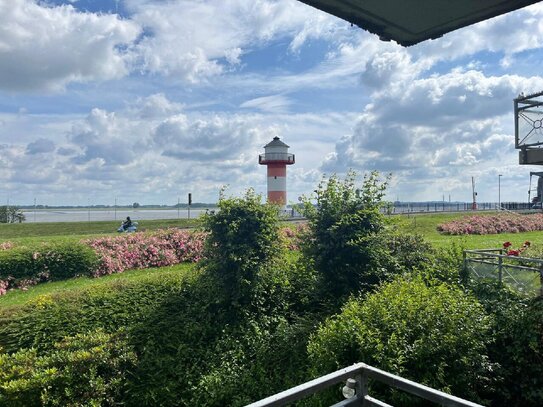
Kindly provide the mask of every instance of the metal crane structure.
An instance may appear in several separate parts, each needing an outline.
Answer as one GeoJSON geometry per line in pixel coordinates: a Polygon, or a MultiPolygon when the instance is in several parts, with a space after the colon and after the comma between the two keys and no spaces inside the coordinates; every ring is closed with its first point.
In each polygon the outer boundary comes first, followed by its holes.
{"type": "Polygon", "coordinates": [[[543,165],[543,92],[539,92],[534,94],[526,95],[522,94],[514,99],[515,129],[515,148],[519,150],[519,164],[524,165],[543,165]]]}
{"type": "Polygon", "coordinates": [[[447,33],[466,26],[536,3],[542,0],[426,0],[299,0],[302,2],[345,20],[379,36],[383,41],[393,40],[403,46],[410,46],[425,40],[438,38],[447,33]]]}

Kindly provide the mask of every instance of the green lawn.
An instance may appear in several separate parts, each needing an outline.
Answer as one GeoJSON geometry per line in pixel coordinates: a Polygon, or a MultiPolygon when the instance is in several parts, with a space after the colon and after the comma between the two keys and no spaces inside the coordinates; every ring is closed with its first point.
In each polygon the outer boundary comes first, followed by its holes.
{"type": "MultiPolygon", "coordinates": [[[[121,221],[95,221],[91,222],[62,222],[40,223],[0,224],[0,242],[9,240],[9,241],[21,243],[30,243],[54,240],[78,240],[98,235],[116,235],[121,221]]],[[[168,219],[164,220],[141,220],[138,227],[140,231],[147,231],[172,227],[186,228],[199,226],[199,221],[196,219],[168,219]]]]}
{"type": "MultiPolygon", "coordinates": [[[[543,247],[543,232],[533,232],[510,234],[454,236],[440,234],[436,229],[439,224],[468,215],[464,213],[445,213],[443,214],[424,214],[395,216],[391,218],[398,226],[400,230],[409,233],[418,233],[422,235],[436,247],[446,247],[452,242],[457,242],[468,248],[501,248],[504,241],[511,241],[514,247],[520,247],[525,240],[532,242],[532,247],[539,249],[543,247]]],[[[116,235],[115,230],[119,222],[106,221],[89,223],[85,222],[26,224],[0,224],[0,242],[7,240],[20,243],[59,240],[78,240],[98,235],[116,235]]],[[[189,264],[181,264],[176,266],[152,269],[135,270],[96,279],[88,278],[80,278],[42,284],[31,288],[27,291],[14,290],[0,297],[0,307],[6,307],[23,303],[40,295],[69,290],[76,290],[91,286],[107,285],[119,280],[145,278],[156,273],[173,272],[192,269],[195,265],[189,264]]],[[[153,220],[140,222],[140,230],[153,230],[170,227],[188,227],[198,226],[198,220],[153,220]]],[[[295,257],[299,253],[290,253],[295,257]]]]}
{"type": "MultiPolygon", "coordinates": [[[[501,248],[504,241],[508,241],[512,242],[514,247],[520,247],[526,240],[538,246],[543,246],[543,231],[487,235],[465,235],[459,236],[443,235],[437,231],[437,225],[466,216],[474,215],[471,213],[441,213],[439,214],[431,214],[401,215],[396,218],[400,226],[400,230],[411,233],[418,233],[422,235],[431,243],[437,247],[443,247],[448,245],[452,242],[462,242],[465,247],[470,249],[483,248],[501,248]]],[[[486,212],[476,214],[480,216],[495,214],[486,212]]]]}
{"type": "Polygon", "coordinates": [[[162,275],[182,272],[187,273],[195,268],[195,263],[183,263],[177,265],[165,267],[133,270],[130,270],[123,273],[114,274],[98,278],[82,277],[62,281],[45,283],[30,287],[27,291],[17,290],[11,291],[0,297],[0,308],[5,309],[14,306],[21,305],[42,295],[51,295],[68,291],[75,292],[92,287],[109,286],[119,281],[146,280],[150,281],[162,275]]]}

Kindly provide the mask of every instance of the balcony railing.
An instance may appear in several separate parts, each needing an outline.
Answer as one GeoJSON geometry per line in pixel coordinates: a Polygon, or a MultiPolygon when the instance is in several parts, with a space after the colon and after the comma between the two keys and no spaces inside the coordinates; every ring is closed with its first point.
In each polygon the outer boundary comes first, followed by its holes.
{"type": "Polygon", "coordinates": [[[278,163],[283,163],[289,165],[295,163],[295,155],[288,153],[267,153],[259,155],[259,164],[278,163]]]}
{"type": "Polygon", "coordinates": [[[370,378],[442,406],[459,407],[484,407],[480,405],[428,387],[362,363],[358,363],[354,365],[318,378],[249,405],[246,407],[268,407],[283,406],[301,399],[341,382],[347,381],[344,391],[344,395],[351,397],[331,407],[357,406],[393,407],[368,395],[368,382],[370,378]]]}

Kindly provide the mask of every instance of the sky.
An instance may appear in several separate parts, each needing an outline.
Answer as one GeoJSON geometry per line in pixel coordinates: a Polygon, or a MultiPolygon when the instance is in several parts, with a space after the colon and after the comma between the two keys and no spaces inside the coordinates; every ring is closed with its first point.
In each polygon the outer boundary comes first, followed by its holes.
{"type": "Polygon", "coordinates": [[[186,201],[190,191],[194,202],[216,202],[221,188],[228,185],[227,194],[238,195],[252,186],[258,193],[266,193],[266,168],[258,165],[258,155],[273,137],[279,136],[296,156],[296,164],[287,168],[288,202],[297,202],[299,196],[313,192],[323,175],[344,174],[351,168],[362,174],[375,170],[391,175],[387,199],[406,201],[442,200],[471,201],[473,176],[480,202],[496,202],[500,191],[502,201],[527,201],[530,171],[539,171],[542,167],[518,165],[518,151],[514,149],[513,99],[519,94],[543,91],[543,4],[537,4],[404,49],[394,42],[382,42],[373,34],[295,0],[48,0],[0,0],[0,202],[15,204],[73,205],[102,204],[173,204],[186,201]]]}

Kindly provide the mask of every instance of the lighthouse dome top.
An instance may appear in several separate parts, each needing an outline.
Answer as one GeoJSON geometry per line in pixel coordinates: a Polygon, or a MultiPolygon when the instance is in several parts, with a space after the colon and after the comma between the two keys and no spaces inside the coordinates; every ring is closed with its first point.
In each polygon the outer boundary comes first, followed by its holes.
{"type": "Polygon", "coordinates": [[[289,146],[280,140],[280,138],[276,136],[276,137],[272,138],[274,139],[266,145],[265,144],[264,148],[273,147],[284,147],[288,148],[291,146],[289,146]]]}

